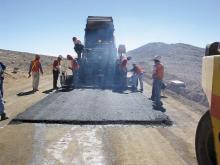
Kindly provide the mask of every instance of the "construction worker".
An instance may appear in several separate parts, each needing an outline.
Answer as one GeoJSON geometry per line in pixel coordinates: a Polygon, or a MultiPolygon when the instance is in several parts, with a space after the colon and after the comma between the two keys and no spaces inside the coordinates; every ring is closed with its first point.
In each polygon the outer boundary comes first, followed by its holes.
{"type": "Polygon", "coordinates": [[[58,79],[61,69],[61,62],[63,58],[62,55],[59,55],[57,59],[55,61],[54,59],[53,66],[53,89],[58,89],[57,83],[58,79]]]}
{"type": "Polygon", "coordinates": [[[38,55],[36,55],[34,60],[33,61],[32,60],[29,68],[29,72],[28,73],[30,78],[32,75],[33,83],[32,81],[33,92],[35,92],[39,90],[38,88],[39,84],[40,76],[40,71],[43,76],[43,71],[40,61],[40,56],[38,55]]]}
{"type": "MultiPolygon", "coordinates": [[[[4,120],[8,118],[7,116],[6,118],[6,115],[4,111],[4,103],[1,92],[0,94],[0,110],[1,120],[4,120]]],[[[1,77],[5,69],[4,70],[4,65],[3,68],[1,64],[0,67],[0,75],[1,77]]],[[[0,78],[0,84],[2,87],[3,80],[4,79],[0,78]]]]}
{"type": "Polygon", "coordinates": [[[127,87],[127,64],[130,59],[131,61],[131,57],[120,56],[120,63],[119,67],[121,68],[119,68],[121,80],[120,83],[121,81],[121,87],[124,89],[128,88],[127,87]]]}
{"type": "Polygon", "coordinates": [[[77,86],[78,80],[78,75],[79,65],[76,59],[74,59],[71,55],[67,55],[67,60],[71,61],[70,62],[69,70],[70,69],[71,69],[73,74],[73,80],[74,86],[77,86]]]}
{"type": "Polygon", "coordinates": [[[0,78],[1,79],[0,82],[1,80],[0,87],[0,92],[3,98],[3,87],[4,77],[4,73],[6,69],[6,67],[1,61],[0,63],[1,71],[0,75],[1,73],[0,78]]]}
{"type": "Polygon", "coordinates": [[[138,82],[139,79],[140,85],[140,91],[143,92],[143,75],[144,71],[143,68],[138,65],[136,65],[135,63],[131,65],[133,65],[133,68],[130,70],[133,72],[132,79],[132,90],[137,90],[138,82]]]}
{"type": "Polygon", "coordinates": [[[75,52],[76,52],[78,57],[77,58],[80,62],[82,58],[82,54],[84,47],[84,45],[82,44],[80,40],[75,37],[72,38],[72,39],[75,46],[74,47],[75,52]]]}
{"type": "Polygon", "coordinates": [[[162,103],[160,99],[161,97],[161,91],[162,83],[164,75],[164,67],[160,62],[161,56],[155,56],[153,60],[154,62],[154,66],[152,75],[153,81],[152,91],[152,95],[151,98],[153,102],[154,100],[154,106],[158,107],[162,107],[163,104],[162,103]]]}

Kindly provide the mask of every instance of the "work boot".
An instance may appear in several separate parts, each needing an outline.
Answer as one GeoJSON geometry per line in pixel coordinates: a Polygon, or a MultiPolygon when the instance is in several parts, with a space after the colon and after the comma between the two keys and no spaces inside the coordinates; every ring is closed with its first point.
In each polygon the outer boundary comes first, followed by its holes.
{"type": "Polygon", "coordinates": [[[1,116],[1,120],[5,120],[8,119],[8,118],[4,112],[1,116]]]}

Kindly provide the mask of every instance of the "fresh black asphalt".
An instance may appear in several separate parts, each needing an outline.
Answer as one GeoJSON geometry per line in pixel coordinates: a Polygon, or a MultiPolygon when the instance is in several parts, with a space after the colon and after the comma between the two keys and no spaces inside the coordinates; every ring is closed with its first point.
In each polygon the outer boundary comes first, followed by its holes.
{"type": "Polygon", "coordinates": [[[29,108],[24,112],[18,115],[13,121],[37,123],[55,123],[78,124],[143,124],[170,124],[170,119],[165,113],[152,109],[152,105],[151,101],[146,98],[143,94],[136,92],[134,93],[129,91],[123,92],[113,92],[112,90],[90,89],[76,89],[66,92],[56,92],[48,96],[36,104],[29,108]]]}

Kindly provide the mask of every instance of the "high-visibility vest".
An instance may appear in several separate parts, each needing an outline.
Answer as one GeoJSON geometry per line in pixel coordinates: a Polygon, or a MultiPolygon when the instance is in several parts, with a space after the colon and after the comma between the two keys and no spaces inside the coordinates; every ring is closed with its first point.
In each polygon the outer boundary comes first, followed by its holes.
{"type": "Polygon", "coordinates": [[[39,60],[34,60],[33,62],[32,60],[32,64],[31,71],[34,72],[39,72],[40,70],[40,64],[39,60]]]}

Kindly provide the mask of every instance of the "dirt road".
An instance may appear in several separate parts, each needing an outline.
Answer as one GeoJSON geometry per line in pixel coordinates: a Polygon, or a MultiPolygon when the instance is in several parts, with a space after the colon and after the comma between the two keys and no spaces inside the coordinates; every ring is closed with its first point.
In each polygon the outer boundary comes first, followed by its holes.
{"type": "MultiPolygon", "coordinates": [[[[20,165],[31,164],[35,165],[74,164],[102,164],[147,165],[168,165],[182,165],[186,164],[190,165],[197,164],[194,149],[194,141],[196,126],[202,114],[200,110],[205,108],[196,104],[180,99],[170,96],[164,100],[164,106],[169,110],[165,113],[174,121],[174,125],[170,127],[161,126],[125,125],[111,125],[85,126],[50,124],[31,124],[27,123],[13,124],[8,124],[10,120],[23,111],[47,95],[42,92],[51,88],[51,76],[44,76],[41,82],[40,92],[30,95],[19,97],[15,94],[31,89],[30,81],[23,77],[17,80],[11,80],[6,83],[7,90],[5,95],[6,101],[6,111],[11,119],[0,123],[0,163],[5,165],[10,164],[20,165]],[[9,89],[7,85],[11,85],[9,89]]],[[[145,95],[149,97],[150,90],[150,86],[145,83],[145,95]]]]}

